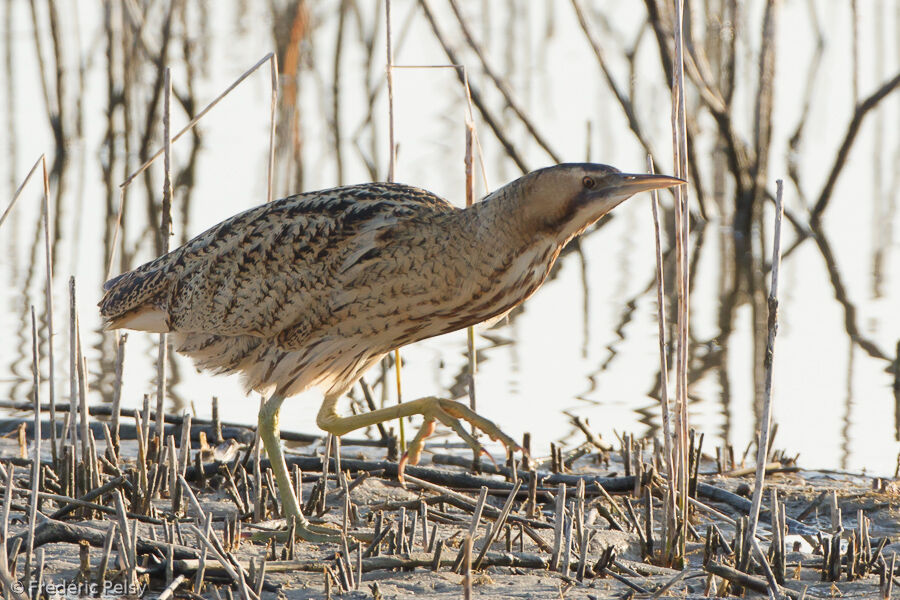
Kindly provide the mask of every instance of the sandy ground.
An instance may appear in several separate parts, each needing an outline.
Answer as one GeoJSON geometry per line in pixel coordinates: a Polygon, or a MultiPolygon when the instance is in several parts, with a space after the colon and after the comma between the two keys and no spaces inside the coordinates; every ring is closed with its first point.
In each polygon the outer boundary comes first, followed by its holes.
{"type": "MultiPolygon", "coordinates": [[[[823,492],[836,492],[843,517],[844,538],[857,527],[859,510],[869,519],[872,539],[889,538],[882,554],[888,563],[900,548],[900,496],[892,482],[879,482],[866,476],[842,473],[801,471],[775,474],[767,480],[785,502],[788,516],[797,515],[823,492]]],[[[448,506],[443,508],[447,514],[461,519],[459,523],[438,525],[437,534],[445,543],[441,570],[436,572],[427,566],[408,570],[375,570],[363,573],[362,581],[346,592],[334,583],[330,591],[331,597],[401,599],[463,597],[464,576],[451,571],[448,561],[455,559],[471,514],[448,506]]],[[[488,567],[472,572],[472,589],[474,598],[568,598],[603,599],[628,597],[633,591],[623,583],[602,575],[577,581],[574,569],[569,577],[545,569],[512,567],[488,567]]],[[[293,561],[269,560],[262,598],[328,598],[323,565],[336,565],[334,558],[339,545],[298,542],[293,561]]],[[[790,534],[787,539],[789,552],[796,542],[798,551],[787,554],[787,587],[801,592],[806,586],[808,597],[880,598],[878,574],[873,573],[855,581],[823,582],[820,574],[821,554],[811,553],[810,539],[790,534]]],[[[639,535],[610,529],[609,522],[593,509],[586,512],[586,527],[595,531],[588,555],[588,564],[592,566],[607,547],[615,546],[619,561],[640,574],[627,579],[648,590],[655,590],[678,575],[678,571],[641,563],[639,535]]],[[[375,512],[383,512],[385,523],[398,521],[397,504],[426,498],[431,492],[401,488],[397,482],[375,476],[354,487],[349,495],[360,518],[350,521],[350,532],[371,536],[375,512]]],[[[59,542],[42,545],[44,580],[56,586],[49,597],[72,597],[71,590],[59,587],[79,580],[79,545],[59,542]]],[[[711,584],[720,589],[724,581],[703,571],[703,541],[688,544],[688,565],[681,579],[660,597],[704,597],[711,584]]],[[[198,491],[202,507],[217,517],[234,517],[238,509],[222,488],[198,491]]],[[[265,555],[266,546],[249,538],[255,527],[248,522],[243,527],[243,541],[232,551],[242,566],[265,555]]],[[[26,530],[26,498],[14,495],[8,523],[10,538],[26,530]]],[[[604,475],[622,471],[614,456],[608,468],[601,468],[590,454],[573,464],[573,473],[604,475]]],[[[334,481],[329,483],[328,509],[321,520],[340,526],[344,501],[334,481]]],[[[702,534],[713,521],[730,541],[735,529],[727,520],[698,510],[692,524],[702,534]]],[[[742,492],[753,478],[709,475],[700,479],[725,490],[742,492]]],[[[827,498],[802,522],[828,533],[832,522],[827,498]]],[[[164,578],[143,576],[136,594],[154,598],[164,589],[164,578]]],[[[213,581],[226,582],[210,572],[201,594],[205,598],[227,598],[226,586],[212,586],[213,581]]],[[[143,539],[164,539],[163,527],[141,523],[137,535],[143,539]]],[[[0,439],[0,458],[19,457],[20,450],[15,439],[0,439]]],[[[69,518],[68,522],[107,531],[109,520],[69,518]]],[[[432,559],[422,546],[421,526],[417,528],[411,556],[432,559]]],[[[524,555],[549,557],[531,539],[524,537],[524,555]]],[[[740,518],[741,512],[723,503],[705,502],[730,518],[740,518]]],[[[90,575],[94,578],[100,559],[101,548],[89,548],[90,575]]],[[[482,520],[474,536],[479,540],[491,528],[492,520],[482,520]]],[[[503,536],[490,549],[498,556],[508,551],[503,536]]],[[[17,486],[26,485],[27,468],[16,468],[17,486]]],[[[501,494],[488,496],[488,503],[500,509],[505,499],[501,494]]],[[[546,543],[553,543],[553,529],[537,530],[546,543]]],[[[185,532],[181,539],[185,546],[197,548],[199,544],[185,532]]],[[[171,502],[165,498],[153,502],[160,511],[168,510],[171,502]]],[[[304,501],[312,491],[314,482],[304,481],[304,501]]],[[[182,588],[175,592],[175,597],[196,598],[182,588]]],[[[108,589],[106,597],[119,597],[123,589],[108,589]]],[[[552,518],[552,506],[544,505],[543,519],[552,518]]],[[[23,556],[18,557],[16,575],[22,577],[23,556]]],[[[56,505],[46,502],[42,511],[51,514],[56,505]]],[[[114,550],[109,572],[118,570],[114,550]]],[[[213,526],[221,537],[223,523],[216,522],[213,526]]],[[[359,456],[360,449],[347,449],[348,455],[359,456]]],[[[514,553],[520,550],[517,539],[511,545],[514,553]]],[[[573,551],[572,563],[577,566],[579,555],[573,551]]],[[[185,517],[195,516],[195,510],[189,507],[185,517]]],[[[761,519],[761,526],[767,530],[768,522],[761,519]]],[[[234,587],[233,598],[241,597],[234,587]]]]}

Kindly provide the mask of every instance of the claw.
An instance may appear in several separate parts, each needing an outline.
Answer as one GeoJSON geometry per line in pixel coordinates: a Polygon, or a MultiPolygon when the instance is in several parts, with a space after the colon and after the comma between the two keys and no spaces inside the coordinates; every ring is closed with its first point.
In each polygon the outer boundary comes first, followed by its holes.
{"type": "Polygon", "coordinates": [[[403,453],[398,463],[398,479],[402,486],[405,488],[404,474],[406,465],[408,463],[409,457],[408,451],[403,453]]]}
{"type": "Polygon", "coordinates": [[[398,479],[402,485],[404,482],[403,476],[407,463],[415,465],[418,464],[424,445],[424,440],[434,433],[436,424],[434,419],[426,417],[424,424],[417,434],[410,443],[400,460],[398,464],[398,479]]]}
{"type": "Polygon", "coordinates": [[[496,467],[495,458],[489,454],[475,437],[463,427],[462,420],[470,423],[473,428],[485,432],[492,440],[501,442],[508,449],[524,451],[514,440],[504,433],[492,422],[474,412],[466,406],[458,402],[434,397],[420,399],[422,406],[422,414],[425,418],[425,423],[411,442],[398,463],[398,478],[402,485],[404,478],[404,472],[407,464],[417,464],[424,447],[424,440],[434,433],[437,420],[452,430],[475,451],[478,456],[485,454],[496,467]]]}
{"type": "Polygon", "coordinates": [[[480,454],[487,456],[492,463],[494,467],[497,467],[497,464],[495,460],[491,454],[487,452],[484,448],[481,448],[481,450],[480,454]]]}

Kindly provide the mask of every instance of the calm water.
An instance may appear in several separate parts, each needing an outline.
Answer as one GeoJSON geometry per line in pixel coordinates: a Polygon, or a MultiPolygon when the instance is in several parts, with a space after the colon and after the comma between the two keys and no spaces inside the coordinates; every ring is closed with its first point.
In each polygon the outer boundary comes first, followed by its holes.
{"type": "MultiPolygon", "coordinates": [[[[61,77],[57,78],[49,14],[37,11],[42,73],[29,3],[14,0],[1,6],[3,70],[0,177],[10,197],[40,152],[50,157],[54,217],[57,399],[68,401],[68,277],[74,274],[93,403],[110,398],[114,337],[101,333],[95,306],[107,271],[120,182],[160,145],[161,128],[153,57],[161,51],[164,16],[161,6],[130,18],[119,4],[67,3],[58,6],[61,77]],[[57,144],[48,111],[60,124],[61,146],[57,144]],[[136,20],[144,21],[142,42],[133,35],[136,20]]],[[[786,223],[774,384],[777,445],[799,455],[802,466],[893,472],[899,447],[891,365],[900,335],[900,249],[897,212],[900,165],[900,92],[896,91],[864,120],[815,236],[802,237],[786,223]]],[[[554,440],[580,441],[568,419],[580,415],[607,439],[624,430],[640,435],[658,433],[658,360],[652,222],[648,197],[638,197],[616,210],[614,216],[561,257],[550,281],[507,321],[475,334],[480,363],[476,381],[478,410],[517,437],[530,430],[536,454],[554,440]]],[[[276,48],[282,65],[276,170],[276,195],[385,178],[388,152],[383,5],[351,1],[341,20],[337,1],[311,3],[299,17],[293,3],[252,3],[235,0],[175,11],[168,53],[174,84],[174,130],[266,53],[276,48]]],[[[713,120],[691,87],[688,109],[707,219],[697,218],[691,243],[693,271],[690,389],[692,425],[707,435],[707,448],[726,441],[742,452],[756,429],[765,314],[762,282],[771,246],[771,204],[749,230],[754,253],[736,252],[744,240],[731,227],[736,195],[713,120]]],[[[769,189],[784,177],[786,207],[805,229],[853,113],[854,93],[863,99],[900,70],[900,7],[891,0],[859,3],[858,71],[855,76],[850,2],[784,2],[779,18],[769,189]],[[816,53],[816,28],[824,41],[816,53]]],[[[472,34],[546,144],[560,160],[607,162],[625,170],[642,171],[646,155],[609,88],[569,2],[459,2],[472,34]]],[[[270,88],[267,70],[253,75],[175,146],[175,245],[265,198],[270,88]]],[[[465,97],[452,69],[396,69],[394,90],[398,149],[397,178],[464,203],[465,97]]],[[[25,401],[31,396],[29,303],[46,322],[38,185],[26,192],[0,231],[0,332],[0,400],[25,401]]],[[[670,100],[653,31],[646,27],[643,2],[583,2],[621,93],[633,94],[636,118],[662,172],[671,172],[670,100]]],[[[439,26],[500,129],[529,170],[555,163],[508,107],[462,36],[458,21],[444,2],[432,2],[439,26]]],[[[403,397],[465,393],[465,332],[459,332],[404,348],[403,397]]],[[[171,364],[170,408],[208,416],[210,396],[220,396],[226,420],[254,422],[258,397],[242,394],[238,379],[198,374],[188,360],[176,356],[171,364]]],[[[155,257],[157,250],[147,222],[157,223],[163,175],[159,164],[129,186],[112,274],[155,257]]],[[[738,22],[731,117],[738,138],[752,146],[763,2],[748,2],[738,22]]],[[[449,61],[416,3],[394,0],[393,19],[396,65],[446,65],[449,61]]],[[[130,333],[126,351],[124,404],[136,407],[145,393],[154,393],[155,335],[130,333]]],[[[488,185],[491,190],[521,173],[481,115],[475,115],[488,185]]],[[[715,58],[734,33],[728,17],[693,20],[696,44],[715,58]]],[[[310,391],[284,406],[283,428],[314,432],[318,393],[310,391]]],[[[673,253],[666,242],[669,281],[674,281],[673,253]]],[[[722,81],[721,61],[710,60],[710,70],[722,81]]],[[[719,2],[711,0],[702,14],[716,15],[719,2]]],[[[47,353],[46,326],[42,325],[42,354],[47,353]]],[[[393,384],[375,392],[393,398],[393,384]]]]}

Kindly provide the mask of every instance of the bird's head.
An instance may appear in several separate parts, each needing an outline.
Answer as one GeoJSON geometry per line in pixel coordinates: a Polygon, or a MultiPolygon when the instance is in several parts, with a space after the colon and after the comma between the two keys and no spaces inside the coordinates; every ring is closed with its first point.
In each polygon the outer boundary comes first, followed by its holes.
{"type": "Polygon", "coordinates": [[[684,183],[682,179],[661,175],[623,173],[611,166],[589,163],[568,163],[533,171],[509,185],[512,197],[518,198],[517,210],[524,224],[532,231],[554,231],[564,243],[598,220],[628,198],[639,192],[670,187],[684,183]]]}

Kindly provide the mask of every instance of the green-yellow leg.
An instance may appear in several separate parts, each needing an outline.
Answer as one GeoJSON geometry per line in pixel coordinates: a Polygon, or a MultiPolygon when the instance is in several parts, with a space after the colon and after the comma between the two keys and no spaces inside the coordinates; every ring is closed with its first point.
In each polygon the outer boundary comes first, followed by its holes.
{"type": "Polygon", "coordinates": [[[406,463],[417,464],[424,446],[424,440],[434,431],[435,421],[439,421],[452,429],[475,450],[481,452],[481,445],[463,427],[460,421],[466,421],[475,427],[485,432],[491,439],[501,441],[507,448],[520,449],[513,439],[504,433],[491,421],[482,417],[464,405],[455,401],[433,397],[427,397],[404,403],[357,415],[342,417],[336,412],[336,406],[339,396],[332,395],[325,398],[317,416],[317,424],[323,430],[339,436],[354,430],[391,420],[419,414],[425,416],[425,423],[420,431],[411,442],[399,466],[399,476],[401,480],[406,463]]]}
{"type": "Polygon", "coordinates": [[[296,535],[305,540],[316,543],[335,542],[341,542],[341,537],[335,530],[325,527],[312,524],[303,516],[299,503],[289,476],[281,445],[278,415],[280,407],[285,397],[276,393],[263,403],[258,416],[258,430],[275,476],[284,515],[288,520],[292,515],[296,520],[296,535]]]}

